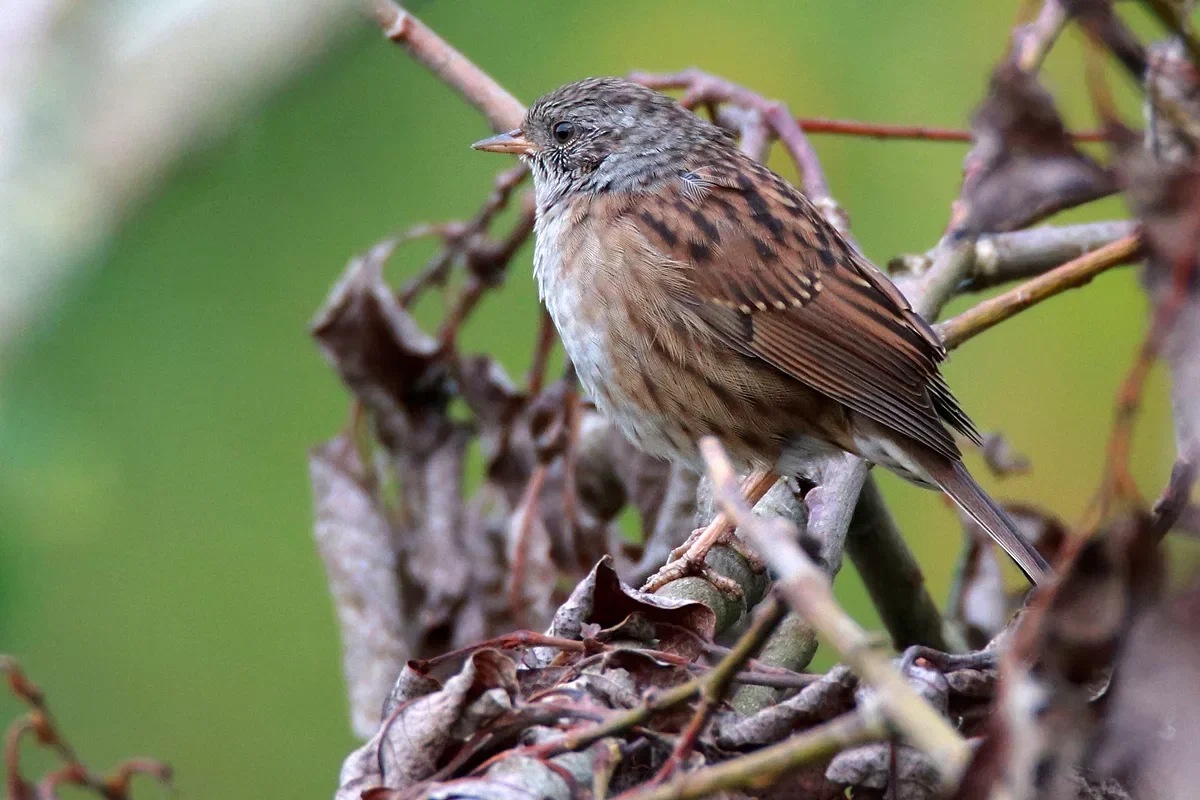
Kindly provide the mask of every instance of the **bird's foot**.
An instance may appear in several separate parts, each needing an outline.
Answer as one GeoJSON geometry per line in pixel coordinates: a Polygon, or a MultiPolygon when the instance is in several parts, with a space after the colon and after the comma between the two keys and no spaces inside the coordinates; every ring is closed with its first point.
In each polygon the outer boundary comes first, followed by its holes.
{"type": "Polygon", "coordinates": [[[642,588],[644,592],[653,593],[670,583],[685,577],[696,576],[702,577],[723,594],[735,601],[740,600],[745,594],[740,585],[732,579],[719,574],[702,560],[697,560],[686,553],[674,560],[669,561],[653,575],[649,578],[642,588]]]}
{"type": "Polygon", "coordinates": [[[647,580],[641,591],[652,592],[679,578],[695,575],[701,575],[723,593],[735,599],[740,599],[744,593],[738,582],[719,574],[706,564],[706,559],[713,546],[728,546],[743,557],[755,571],[765,571],[765,562],[737,537],[732,524],[723,513],[705,528],[696,529],[682,545],[671,552],[665,565],[647,580]]]}

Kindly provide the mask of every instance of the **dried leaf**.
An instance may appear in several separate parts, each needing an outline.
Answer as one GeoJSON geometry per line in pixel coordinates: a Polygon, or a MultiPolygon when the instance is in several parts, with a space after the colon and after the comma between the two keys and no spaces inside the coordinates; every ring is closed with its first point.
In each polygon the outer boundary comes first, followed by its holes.
{"type": "Polygon", "coordinates": [[[998,781],[1012,797],[1070,797],[1077,782],[1077,771],[1094,733],[1095,718],[1089,704],[1106,688],[1115,652],[1132,620],[1157,597],[1162,578],[1160,558],[1148,518],[1139,515],[1120,522],[1101,535],[1076,542],[1059,580],[1037,593],[1032,606],[1022,618],[1001,665],[1001,683],[985,744],[978,750],[956,797],[964,799],[988,796],[998,781]]]}
{"type": "MultiPolygon", "coordinates": [[[[606,556],[600,560],[587,577],[578,584],[568,600],[556,611],[547,635],[581,640],[583,624],[589,622],[608,627],[619,623],[631,614],[637,612],[652,623],[668,623],[710,641],[715,628],[715,613],[702,603],[667,598],[638,591],[620,581],[613,567],[611,558],[606,556]]],[[[666,629],[660,632],[660,649],[696,654],[695,638],[686,634],[666,629]]],[[[548,664],[555,654],[543,647],[535,651],[539,665],[548,664]]]]}
{"type": "Polygon", "coordinates": [[[543,622],[553,614],[553,595],[558,576],[558,571],[551,557],[549,535],[542,514],[540,504],[545,482],[545,468],[541,467],[530,480],[524,496],[510,518],[507,546],[508,561],[511,566],[508,594],[513,604],[514,614],[520,627],[531,627],[543,622]]]}
{"type": "Polygon", "coordinates": [[[888,743],[876,743],[844,751],[833,758],[824,774],[828,780],[847,786],[889,790],[889,796],[901,800],[928,800],[940,796],[939,787],[940,776],[936,765],[916,748],[888,743]],[[889,788],[889,780],[894,775],[897,786],[889,788]]]}
{"type": "Polygon", "coordinates": [[[804,688],[794,696],[776,705],[768,707],[743,720],[733,717],[721,718],[717,727],[717,741],[720,746],[733,749],[764,745],[781,740],[793,731],[830,719],[846,711],[853,706],[855,690],[858,684],[857,679],[846,665],[837,665],[816,682],[804,688]]]}
{"type": "Polygon", "coordinates": [[[377,507],[372,492],[364,484],[363,470],[353,440],[344,434],[311,452],[309,462],[314,498],[314,537],[325,568],[342,635],[343,663],[350,702],[352,730],[363,739],[372,735],[379,725],[381,708],[392,684],[413,647],[406,637],[405,617],[390,530],[377,507]]]}
{"type": "Polygon", "coordinates": [[[1016,451],[1003,433],[999,432],[990,432],[983,435],[983,442],[982,453],[985,463],[991,472],[998,477],[1005,477],[1029,473],[1032,464],[1026,456],[1016,451]]]}
{"type": "MultiPolygon", "coordinates": [[[[405,572],[409,583],[421,588],[420,625],[423,635],[447,624],[457,629],[461,603],[471,588],[481,585],[471,579],[479,561],[492,558],[491,554],[482,555],[487,543],[470,547],[463,537],[469,529],[464,524],[466,513],[462,501],[466,454],[472,435],[468,427],[458,424],[447,425],[443,440],[429,451],[421,464],[412,463],[405,454],[396,459],[405,464],[400,480],[421,481],[410,495],[420,493],[419,505],[410,508],[412,524],[403,531],[403,544],[406,555],[405,572]]],[[[452,640],[462,639],[464,632],[455,630],[452,640]]]]}
{"type": "Polygon", "coordinates": [[[1154,159],[1138,151],[1123,159],[1119,173],[1133,211],[1142,221],[1145,239],[1150,253],[1144,273],[1145,287],[1156,309],[1151,334],[1157,336],[1156,349],[1169,365],[1172,381],[1172,407],[1176,427],[1177,451],[1181,460],[1200,464],[1200,349],[1194,345],[1200,338],[1200,283],[1196,244],[1200,239],[1200,163],[1172,164],[1154,159]]]}
{"type": "Polygon", "coordinates": [[[957,233],[966,235],[1017,230],[1057,212],[1110,194],[1116,189],[1111,174],[1074,146],[1049,94],[1038,83],[1035,77],[1010,64],[1003,64],[994,72],[988,96],[976,113],[973,125],[975,144],[965,163],[960,205],[951,228],[957,233]]]}
{"type": "MultiPolygon", "coordinates": [[[[433,677],[415,668],[411,660],[402,668],[382,709],[381,719],[386,719],[400,706],[441,689],[441,684],[433,677]]],[[[371,731],[368,735],[375,732],[371,731]]]]}
{"type": "Polygon", "coordinates": [[[1121,779],[1135,797],[1180,798],[1192,796],[1200,782],[1200,717],[1195,712],[1200,706],[1200,583],[1194,581],[1190,587],[1162,605],[1149,611],[1136,623],[1122,647],[1095,765],[1099,773],[1121,779]]]}
{"type": "Polygon", "coordinates": [[[438,343],[422,331],[400,305],[389,286],[382,279],[382,268],[396,243],[389,241],[375,246],[364,256],[352,260],[309,326],[327,360],[371,413],[381,440],[390,450],[407,449],[426,450],[443,441],[445,410],[452,394],[450,373],[438,343]]]}
{"type": "Polygon", "coordinates": [[[1002,569],[990,539],[973,523],[967,526],[962,582],[954,615],[964,626],[968,641],[976,646],[981,646],[1002,630],[1008,618],[1008,601],[1002,569]]]}
{"type": "Polygon", "coordinates": [[[433,774],[439,762],[455,740],[463,740],[512,707],[510,702],[517,694],[516,665],[507,657],[495,650],[481,650],[471,655],[459,673],[448,680],[440,691],[416,699],[397,707],[368,742],[348,756],[343,765],[335,800],[358,800],[364,791],[381,788],[398,790],[407,788],[433,774]],[[484,714],[472,704],[486,694],[484,714]]]}
{"type": "Polygon", "coordinates": [[[1200,120],[1200,95],[1197,91],[1197,72],[1180,39],[1173,38],[1152,44],[1145,83],[1148,96],[1145,109],[1149,119],[1146,133],[1149,147],[1156,159],[1168,164],[1181,164],[1191,162],[1197,154],[1197,144],[1192,133],[1182,129],[1168,116],[1157,111],[1155,106],[1165,102],[1176,108],[1192,120],[1200,120]]]}

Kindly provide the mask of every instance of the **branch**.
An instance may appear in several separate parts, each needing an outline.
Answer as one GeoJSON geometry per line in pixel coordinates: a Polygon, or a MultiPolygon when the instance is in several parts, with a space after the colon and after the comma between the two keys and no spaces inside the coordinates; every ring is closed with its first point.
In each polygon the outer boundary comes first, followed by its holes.
{"type": "Polygon", "coordinates": [[[891,637],[895,650],[902,651],[913,645],[924,645],[939,651],[948,650],[943,635],[943,623],[935,603],[927,589],[920,566],[906,545],[885,505],[876,483],[868,477],[859,498],[846,541],[847,549],[891,637]]]}
{"type": "Polygon", "coordinates": [[[1038,70],[1054,42],[1062,31],[1067,21],[1067,14],[1060,0],[1046,0],[1035,20],[1014,30],[1012,37],[1013,46],[1012,53],[1013,62],[1025,72],[1034,72],[1038,70]]]}
{"type": "Polygon", "coordinates": [[[802,174],[804,192],[838,230],[845,232],[847,225],[846,216],[833,199],[819,159],[801,127],[782,102],[768,100],[754,91],[694,68],[673,73],[655,73],[635,72],[630,75],[631,80],[657,90],[684,89],[685,93],[680,102],[689,109],[702,104],[728,103],[757,112],[786,149],[802,174]]]}
{"type": "MultiPolygon", "coordinates": [[[[915,125],[876,123],[848,120],[821,118],[797,118],[797,123],[806,134],[828,134],[871,138],[881,140],[912,140],[917,141],[971,143],[975,135],[969,130],[915,125]]],[[[1071,138],[1077,142],[1102,142],[1106,141],[1104,131],[1070,132],[1071,138]]]]}
{"type": "Polygon", "coordinates": [[[1137,258],[1142,251],[1141,234],[1135,232],[1080,257],[984,302],[935,327],[948,349],[955,348],[967,340],[989,329],[1028,308],[1067,290],[1085,285],[1102,272],[1137,258]]]}
{"type": "Polygon", "coordinates": [[[861,711],[847,714],[789,738],[782,742],[730,761],[682,775],[664,785],[644,790],[635,790],[619,796],[619,800],[685,800],[707,797],[723,790],[767,785],[781,775],[802,765],[826,759],[842,750],[883,738],[887,734],[882,720],[878,714],[861,711]]]}
{"type": "Polygon", "coordinates": [[[699,444],[709,470],[716,496],[742,532],[765,558],[779,577],[778,590],[792,607],[837,651],[860,678],[876,690],[881,708],[889,720],[910,742],[931,757],[947,786],[954,786],[966,765],[970,752],[961,735],[913,690],[885,656],[874,648],[870,637],[837,603],[832,594],[830,579],[797,545],[795,527],[783,520],[765,520],[754,515],[741,494],[730,462],[717,439],[706,437],[699,444]]]}
{"type": "Polygon", "coordinates": [[[1180,13],[1175,4],[1169,0],[1143,0],[1144,4],[1148,6],[1155,16],[1183,42],[1192,63],[1196,68],[1200,70],[1200,43],[1191,31],[1188,19],[1180,13]]]}
{"type": "Polygon", "coordinates": [[[755,621],[725,658],[720,661],[704,679],[701,695],[701,703],[677,743],[670,756],[652,781],[658,783],[669,777],[681,766],[685,764],[701,733],[735,679],[740,668],[761,649],[768,637],[782,620],[787,610],[787,606],[773,596],[757,613],[755,621]]]}
{"type": "Polygon", "coordinates": [[[525,107],[492,78],[421,22],[392,0],[368,0],[368,11],[389,39],[398,44],[415,60],[422,64],[448,85],[456,90],[485,116],[494,130],[498,132],[508,131],[519,126],[525,113],[525,107]]]}
{"type": "Polygon", "coordinates": [[[1005,234],[982,236],[976,242],[974,268],[971,276],[959,292],[977,291],[1010,281],[1034,277],[1056,266],[1100,248],[1136,231],[1138,226],[1132,219],[1067,226],[1046,226],[1005,234]]]}

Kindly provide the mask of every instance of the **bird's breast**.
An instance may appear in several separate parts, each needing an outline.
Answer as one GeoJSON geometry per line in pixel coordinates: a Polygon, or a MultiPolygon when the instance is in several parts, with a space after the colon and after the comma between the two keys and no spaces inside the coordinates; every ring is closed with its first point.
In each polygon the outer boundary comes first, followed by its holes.
{"type": "Polygon", "coordinates": [[[534,272],[539,294],[550,315],[583,390],[603,414],[644,452],[676,459],[694,452],[694,440],[659,407],[653,388],[647,390],[648,339],[654,336],[636,310],[640,304],[634,284],[639,276],[630,273],[626,249],[612,237],[612,229],[598,224],[587,208],[551,207],[539,215],[536,226],[534,272]]]}

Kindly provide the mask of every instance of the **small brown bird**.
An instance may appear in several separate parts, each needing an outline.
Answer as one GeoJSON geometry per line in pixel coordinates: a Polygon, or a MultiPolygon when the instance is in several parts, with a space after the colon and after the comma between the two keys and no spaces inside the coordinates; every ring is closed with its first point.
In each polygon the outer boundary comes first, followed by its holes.
{"type": "Polygon", "coordinates": [[[979,434],[937,371],[946,353],[937,336],[893,284],[826,222],[804,195],[775,173],[740,152],[730,135],[660,93],[618,78],[593,78],[564,86],[535,101],[519,129],[475,143],[475,149],[519,155],[531,168],[537,200],[534,277],[581,383],[598,408],[643,450],[703,468],[696,442],[705,435],[716,436],[742,466],[796,475],[810,458],[842,450],[859,455],[921,485],[939,487],[988,531],[1036,584],[1049,572],[1046,563],[965,469],[951,429],[979,444],[979,434]]]}

